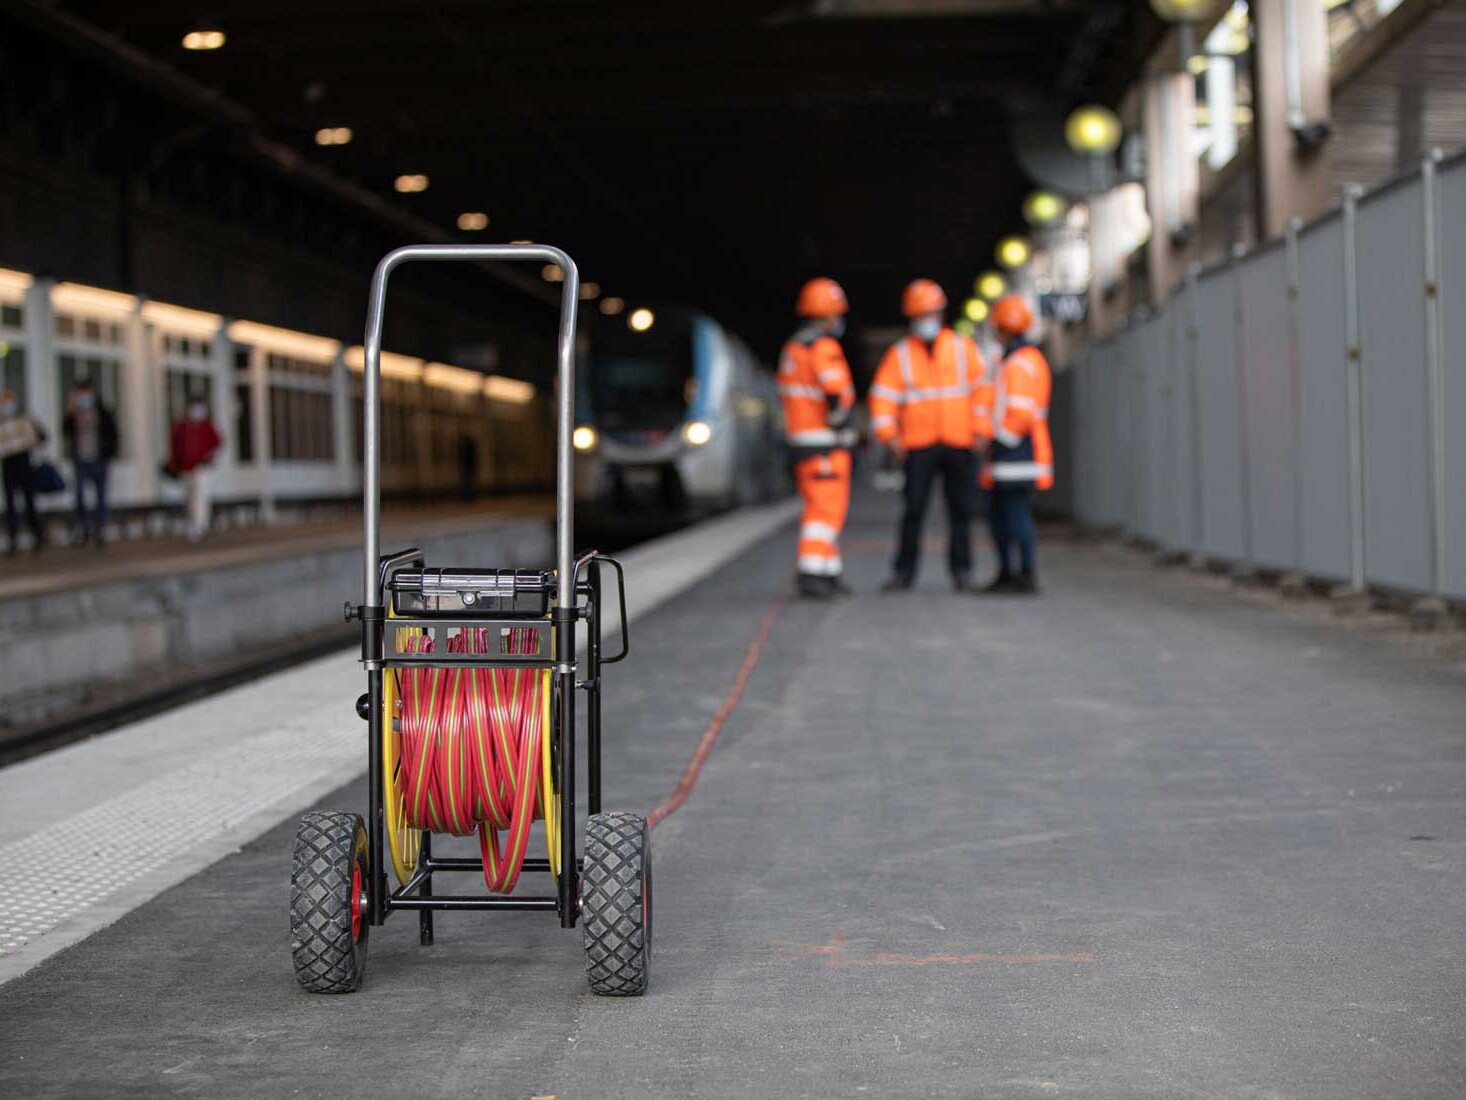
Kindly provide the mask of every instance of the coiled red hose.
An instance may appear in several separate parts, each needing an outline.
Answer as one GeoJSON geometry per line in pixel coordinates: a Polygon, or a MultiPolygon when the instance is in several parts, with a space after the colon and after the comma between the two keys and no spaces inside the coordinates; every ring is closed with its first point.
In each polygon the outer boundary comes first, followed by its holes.
{"type": "MultiPolygon", "coordinates": [[[[536,780],[541,754],[544,678],[536,669],[426,667],[397,670],[400,701],[401,780],[407,826],[466,837],[477,830],[488,890],[506,894],[514,889],[525,858],[532,820],[545,815],[536,780]]],[[[488,628],[462,630],[447,639],[450,653],[489,653],[488,628]]],[[[532,630],[511,630],[505,639],[506,653],[530,652],[532,630]]],[[[406,640],[409,652],[431,653],[435,642],[421,632],[406,640]]]]}

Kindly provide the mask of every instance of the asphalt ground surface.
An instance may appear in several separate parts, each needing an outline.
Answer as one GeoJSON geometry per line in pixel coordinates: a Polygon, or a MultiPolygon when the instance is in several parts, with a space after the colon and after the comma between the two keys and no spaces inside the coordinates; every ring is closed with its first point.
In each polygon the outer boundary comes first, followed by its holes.
{"type": "MultiPolygon", "coordinates": [[[[1368,634],[1303,619],[1116,550],[1060,543],[1043,550],[1043,597],[953,597],[933,546],[916,593],[875,595],[889,556],[893,501],[862,498],[844,543],[856,600],[788,606],[689,803],[655,831],[656,943],[650,994],[637,1000],[596,999],[585,988],[580,937],[542,914],[439,915],[435,947],[418,947],[415,922],[400,915],[372,934],[365,989],[350,997],[307,996],[291,979],[286,915],[292,822],[0,989],[0,1096],[823,1097],[1441,1097],[1466,1095],[1466,681],[1460,669],[1368,634]]],[[[607,671],[607,806],[647,810],[672,789],[765,611],[786,584],[795,536],[787,529],[636,625],[634,658],[607,671]]],[[[324,807],[362,808],[360,781],[323,800],[324,807]]]]}

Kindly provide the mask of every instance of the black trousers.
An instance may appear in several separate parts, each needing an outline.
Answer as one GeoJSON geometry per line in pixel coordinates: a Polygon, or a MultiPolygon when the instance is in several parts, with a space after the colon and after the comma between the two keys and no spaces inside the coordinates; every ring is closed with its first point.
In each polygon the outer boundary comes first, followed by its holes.
{"type": "Polygon", "coordinates": [[[25,466],[18,469],[6,468],[3,474],[3,492],[6,508],[6,526],[11,549],[14,549],[19,527],[19,505],[23,504],[27,524],[38,543],[44,536],[36,509],[32,477],[27,456],[25,466]]]}
{"type": "Polygon", "coordinates": [[[904,508],[900,532],[900,543],[894,563],[895,575],[905,578],[915,578],[920,559],[924,519],[934,480],[940,475],[947,509],[949,530],[948,559],[949,570],[954,577],[969,575],[972,569],[971,527],[976,477],[976,456],[971,450],[940,445],[907,452],[905,464],[904,508]]]}

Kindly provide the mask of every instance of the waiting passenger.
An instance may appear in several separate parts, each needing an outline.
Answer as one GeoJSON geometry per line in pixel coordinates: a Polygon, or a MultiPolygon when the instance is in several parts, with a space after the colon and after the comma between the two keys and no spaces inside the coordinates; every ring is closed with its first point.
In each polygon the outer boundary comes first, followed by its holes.
{"type": "Polygon", "coordinates": [[[107,518],[108,465],[117,457],[118,441],[115,418],[101,401],[89,378],[82,377],[78,382],[68,401],[68,409],[63,424],[63,433],[75,473],[75,526],[78,540],[82,545],[93,539],[99,549],[105,545],[104,529],[107,518]],[[85,488],[92,486],[93,504],[87,507],[85,488]]]}
{"type": "Polygon", "coordinates": [[[188,536],[191,541],[199,541],[207,535],[211,527],[211,506],[208,490],[209,465],[223,440],[210,419],[206,403],[196,396],[190,401],[186,417],[176,422],[171,430],[169,469],[175,475],[185,480],[187,487],[188,536]]]}
{"type": "Polygon", "coordinates": [[[8,539],[8,555],[18,552],[19,528],[18,506],[23,502],[27,523],[33,536],[33,550],[40,551],[46,543],[45,534],[36,511],[33,454],[45,441],[46,433],[40,424],[21,410],[18,396],[11,390],[0,392],[0,475],[3,479],[8,539]]]}

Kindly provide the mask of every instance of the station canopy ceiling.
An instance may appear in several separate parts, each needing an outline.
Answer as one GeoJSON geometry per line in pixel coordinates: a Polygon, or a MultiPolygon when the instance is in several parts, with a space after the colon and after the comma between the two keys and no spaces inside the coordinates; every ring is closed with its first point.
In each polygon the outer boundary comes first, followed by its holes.
{"type": "Polygon", "coordinates": [[[63,10],[242,107],[259,131],[346,180],[466,240],[530,239],[565,246],[608,295],[682,300],[766,333],[785,328],[797,284],[815,273],[844,281],[859,321],[895,321],[899,288],[908,278],[927,274],[958,295],[989,262],[995,239],[1020,225],[1019,206],[1029,186],[1013,159],[1008,107],[1023,100],[1114,102],[1156,37],[1157,22],[1140,0],[838,0],[508,3],[455,0],[213,0],[152,0],[145,4],[64,0],[63,10]],[[198,28],[224,31],[221,49],[186,51],[182,38],[198,28]],[[459,214],[486,212],[488,230],[459,233],[459,214]],[[402,175],[426,175],[426,190],[398,194],[395,181],[402,175]],[[317,145],[318,130],[350,128],[346,144],[317,145]]]}

